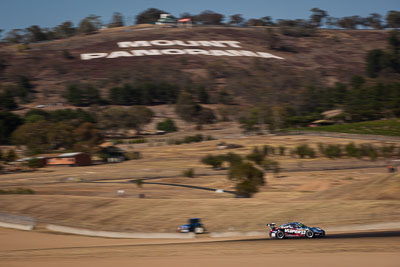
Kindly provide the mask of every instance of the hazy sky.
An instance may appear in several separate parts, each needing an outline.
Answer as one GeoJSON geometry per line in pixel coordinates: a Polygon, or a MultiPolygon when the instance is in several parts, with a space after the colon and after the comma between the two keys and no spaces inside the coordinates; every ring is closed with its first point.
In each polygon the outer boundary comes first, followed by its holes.
{"type": "Polygon", "coordinates": [[[42,27],[53,27],[67,20],[73,21],[76,26],[81,19],[91,14],[100,15],[104,24],[109,22],[114,11],[123,14],[128,24],[133,24],[135,15],[148,8],[154,7],[168,12],[178,17],[183,12],[197,14],[205,10],[211,10],[228,16],[239,13],[246,19],[270,16],[275,19],[309,18],[311,8],[317,7],[327,11],[332,17],[339,17],[355,15],[366,16],[372,13],[378,13],[384,15],[390,10],[400,10],[400,0],[302,0],[201,0],[197,1],[189,0],[111,0],[0,0],[0,29],[8,30],[17,28],[23,29],[33,25],[38,25],[42,27]]]}

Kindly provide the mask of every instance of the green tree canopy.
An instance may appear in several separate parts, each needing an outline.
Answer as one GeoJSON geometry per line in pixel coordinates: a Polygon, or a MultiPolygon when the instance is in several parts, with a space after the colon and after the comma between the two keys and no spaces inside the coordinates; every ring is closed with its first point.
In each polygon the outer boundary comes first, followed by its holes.
{"type": "Polygon", "coordinates": [[[150,8],[140,13],[136,16],[136,24],[152,24],[156,22],[160,17],[161,14],[169,13],[155,8],[150,8]]]}
{"type": "Polygon", "coordinates": [[[108,25],[108,28],[120,27],[124,26],[124,19],[121,13],[117,12],[114,12],[113,16],[112,17],[111,21],[108,25]]]}

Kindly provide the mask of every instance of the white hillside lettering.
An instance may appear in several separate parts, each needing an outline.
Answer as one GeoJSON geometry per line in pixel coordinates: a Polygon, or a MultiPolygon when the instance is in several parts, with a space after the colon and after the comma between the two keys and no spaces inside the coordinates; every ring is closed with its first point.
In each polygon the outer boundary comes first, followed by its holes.
{"type": "MultiPolygon", "coordinates": [[[[169,49],[141,49],[126,51],[119,51],[92,53],[85,53],[81,54],[81,60],[90,60],[103,58],[112,59],[124,57],[160,56],[165,55],[173,56],[174,55],[198,55],[215,56],[219,57],[223,56],[238,57],[254,57],[274,59],[284,59],[284,58],[265,52],[256,52],[245,50],[234,50],[230,49],[228,50],[216,49],[212,50],[198,49],[178,49],[173,48],[169,49]]],[[[172,46],[195,47],[218,47],[241,48],[240,42],[236,41],[222,40],[224,41],[204,41],[182,40],[152,40],[148,41],[131,41],[117,42],[118,48],[129,48],[144,47],[159,46],[163,47],[172,46]]]]}

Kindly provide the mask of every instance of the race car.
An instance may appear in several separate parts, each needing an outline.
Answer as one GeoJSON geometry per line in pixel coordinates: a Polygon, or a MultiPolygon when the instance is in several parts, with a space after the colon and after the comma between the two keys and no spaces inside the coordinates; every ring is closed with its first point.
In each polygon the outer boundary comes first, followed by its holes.
{"type": "Polygon", "coordinates": [[[182,225],[177,228],[177,232],[185,233],[192,232],[199,234],[205,233],[206,230],[204,226],[201,222],[200,218],[192,218],[188,220],[188,224],[186,224],[182,225]]]}
{"type": "Polygon", "coordinates": [[[279,239],[283,239],[287,237],[305,237],[309,238],[320,237],[324,237],[326,232],[322,229],[317,227],[309,227],[301,223],[297,222],[291,222],[293,223],[289,223],[283,224],[277,227],[275,223],[271,223],[266,225],[270,227],[270,232],[269,234],[271,238],[279,239]]]}

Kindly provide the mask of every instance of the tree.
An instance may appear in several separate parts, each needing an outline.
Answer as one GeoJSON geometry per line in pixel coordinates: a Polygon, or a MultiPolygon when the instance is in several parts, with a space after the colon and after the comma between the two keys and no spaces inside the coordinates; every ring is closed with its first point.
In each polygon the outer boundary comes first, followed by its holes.
{"type": "Polygon", "coordinates": [[[213,123],[216,121],[216,117],[212,109],[203,107],[202,106],[200,110],[196,115],[195,121],[199,124],[208,124],[213,123]]]}
{"type": "Polygon", "coordinates": [[[332,28],[338,26],[338,18],[328,16],[327,18],[326,16],[326,20],[325,24],[326,24],[328,28],[332,28]]]}
{"type": "Polygon", "coordinates": [[[244,19],[241,14],[233,14],[235,15],[231,15],[230,18],[229,24],[235,24],[237,25],[241,24],[244,20],[244,19]]]}
{"type": "Polygon", "coordinates": [[[149,109],[145,107],[141,106],[136,106],[128,109],[120,108],[109,108],[101,112],[99,116],[99,122],[102,129],[114,131],[119,130],[128,131],[126,130],[135,129],[139,133],[142,127],[146,124],[150,123],[154,115],[154,113],[149,109]]]}
{"type": "Polygon", "coordinates": [[[386,27],[391,28],[400,28],[400,11],[399,11],[392,10],[388,12],[386,16],[386,27]]]}
{"type": "Polygon", "coordinates": [[[377,77],[380,72],[383,68],[383,63],[382,65],[384,54],[385,53],[381,50],[379,49],[375,49],[368,52],[366,60],[367,65],[366,67],[367,75],[372,78],[373,78],[377,77]]]}
{"type": "Polygon", "coordinates": [[[14,144],[21,145],[26,145],[29,153],[32,155],[46,152],[50,150],[51,146],[48,141],[48,133],[51,126],[51,123],[44,121],[40,121],[33,123],[26,123],[17,128],[12,134],[12,139],[14,144]]]}
{"type": "Polygon", "coordinates": [[[197,16],[197,20],[201,23],[205,25],[218,25],[222,24],[222,20],[224,19],[224,15],[208,10],[207,10],[205,11],[204,11],[198,15],[197,16]]]}
{"type": "Polygon", "coordinates": [[[200,86],[198,89],[197,94],[198,92],[198,98],[200,103],[204,104],[208,104],[209,102],[209,95],[206,90],[204,86],[200,86]]]}
{"type": "Polygon", "coordinates": [[[272,30],[274,29],[268,28],[266,30],[266,41],[269,49],[278,49],[280,47],[279,42],[280,44],[280,39],[278,35],[272,30]]]}
{"type": "Polygon", "coordinates": [[[392,30],[390,33],[388,40],[388,43],[391,54],[392,52],[394,55],[398,55],[400,50],[400,39],[398,30],[392,30]]]}
{"type": "Polygon", "coordinates": [[[315,27],[320,27],[323,25],[323,21],[328,15],[329,14],[325,11],[318,8],[312,8],[311,10],[312,14],[310,17],[311,24],[315,27]]]}
{"type": "Polygon", "coordinates": [[[100,16],[92,15],[90,15],[79,22],[78,30],[81,34],[82,33],[88,34],[93,33],[100,29],[102,25],[102,23],[100,19],[100,16]]]}
{"type": "Polygon", "coordinates": [[[342,28],[347,29],[356,29],[359,24],[360,26],[361,18],[358,16],[346,16],[348,17],[339,18],[337,21],[337,25],[342,28]]]}
{"type": "Polygon", "coordinates": [[[382,16],[379,14],[375,13],[371,13],[366,19],[366,26],[370,27],[374,29],[381,29],[383,28],[382,23],[382,16]]]}
{"type": "Polygon", "coordinates": [[[274,22],[273,22],[271,17],[269,16],[265,16],[261,18],[261,22],[262,21],[264,26],[273,26],[274,24],[274,22]]]}
{"type": "Polygon", "coordinates": [[[212,166],[212,168],[217,169],[221,168],[221,167],[223,163],[223,158],[221,156],[217,156],[211,155],[209,154],[201,159],[201,162],[204,164],[212,166]]]}
{"type": "Polygon", "coordinates": [[[140,13],[136,16],[136,23],[134,24],[152,24],[156,22],[160,17],[161,14],[169,13],[155,8],[150,8],[140,13]]]}
{"type": "Polygon", "coordinates": [[[0,54],[0,76],[1,74],[7,67],[8,66],[6,56],[2,54],[0,54]]]}
{"type": "Polygon", "coordinates": [[[10,43],[19,43],[23,42],[24,38],[23,31],[20,29],[14,29],[9,31],[4,39],[5,40],[10,43]]]}
{"type": "Polygon", "coordinates": [[[111,21],[108,25],[108,28],[120,27],[124,26],[124,19],[121,13],[117,12],[114,12],[113,16],[112,17],[111,21]]]}
{"type": "MultiPolygon", "coordinates": [[[[76,131],[76,126],[70,123],[66,122],[60,122],[58,123],[53,123],[49,125],[46,137],[47,137],[47,141],[49,145],[49,149],[58,149],[62,148],[67,149],[72,149],[76,141],[74,134],[75,129],[76,131]]],[[[34,116],[41,116],[39,115],[31,115],[34,116]]]]}
{"type": "Polygon", "coordinates": [[[250,26],[264,26],[264,24],[263,20],[259,19],[257,19],[251,18],[253,19],[249,19],[247,22],[247,25],[250,26]]]}
{"type": "Polygon", "coordinates": [[[231,166],[229,172],[228,177],[229,179],[237,182],[236,187],[236,192],[238,196],[247,197],[251,197],[254,193],[258,192],[258,187],[265,184],[264,173],[258,169],[248,162],[243,162],[241,163],[235,164],[231,166]]]}
{"type": "Polygon", "coordinates": [[[65,93],[64,96],[68,101],[71,104],[75,106],[88,106],[96,104],[103,104],[104,102],[102,98],[101,97],[99,90],[91,84],[69,84],[65,93]]]}
{"type": "Polygon", "coordinates": [[[68,101],[71,104],[77,106],[84,106],[84,99],[83,101],[84,95],[82,91],[77,84],[71,84],[67,86],[67,91],[65,95],[65,97],[68,101]]]}
{"type": "Polygon", "coordinates": [[[15,103],[14,96],[10,89],[6,89],[4,92],[0,93],[0,111],[6,111],[15,109],[19,106],[15,103]]]}
{"type": "Polygon", "coordinates": [[[89,122],[86,122],[81,124],[78,128],[73,131],[73,136],[75,140],[75,142],[74,147],[79,149],[80,150],[89,152],[94,150],[97,146],[103,142],[103,136],[94,124],[89,122]]]}
{"type": "Polygon", "coordinates": [[[315,158],[315,153],[314,149],[310,147],[306,144],[301,144],[303,145],[298,145],[295,150],[295,153],[299,155],[300,158],[305,158],[307,155],[310,158],[315,158]]]}
{"type": "Polygon", "coordinates": [[[35,91],[33,90],[34,86],[31,82],[29,78],[25,76],[21,75],[20,75],[18,76],[17,76],[15,92],[15,96],[19,97],[19,98],[22,102],[27,103],[31,100],[31,96],[35,91]]]}
{"type": "Polygon", "coordinates": [[[12,162],[16,160],[18,158],[16,153],[14,149],[9,149],[6,156],[5,157],[5,161],[8,162],[12,162]]]}
{"type": "Polygon", "coordinates": [[[163,121],[158,123],[157,126],[157,130],[168,132],[176,132],[178,129],[175,124],[173,120],[169,118],[168,118],[163,121]]]}
{"type": "Polygon", "coordinates": [[[263,161],[266,154],[265,154],[256,147],[251,151],[253,152],[246,156],[247,159],[252,161],[259,165],[261,165],[262,161],[263,161]]]}
{"type": "Polygon", "coordinates": [[[10,144],[11,142],[10,138],[13,131],[19,127],[23,122],[21,118],[17,115],[7,111],[2,111],[4,112],[0,112],[0,144],[10,144]]]}
{"type": "Polygon", "coordinates": [[[186,91],[182,91],[179,95],[176,106],[175,107],[175,112],[184,120],[189,122],[193,122],[201,108],[199,105],[194,102],[191,93],[190,93],[186,91]]]}
{"type": "Polygon", "coordinates": [[[25,40],[28,42],[37,42],[44,41],[48,39],[46,35],[39,26],[35,25],[34,25],[25,29],[25,31],[27,34],[25,36],[25,40]]]}
{"type": "Polygon", "coordinates": [[[55,37],[58,38],[62,39],[63,38],[68,38],[76,34],[76,28],[74,28],[73,23],[70,21],[66,21],[61,24],[55,27],[54,30],[55,37]]]}
{"type": "Polygon", "coordinates": [[[139,134],[143,126],[151,122],[154,115],[153,111],[150,109],[146,107],[142,106],[135,106],[137,107],[132,107],[127,111],[129,112],[128,119],[126,122],[126,126],[129,128],[131,127],[136,130],[138,134],[139,134]]]}
{"type": "Polygon", "coordinates": [[[254,107],[249,111],[246,115],[239,118],[240,127],[246,132],[259,131],[261,126],[264,122],[262,119],[262,116],[260,108],[254,107]]]}

